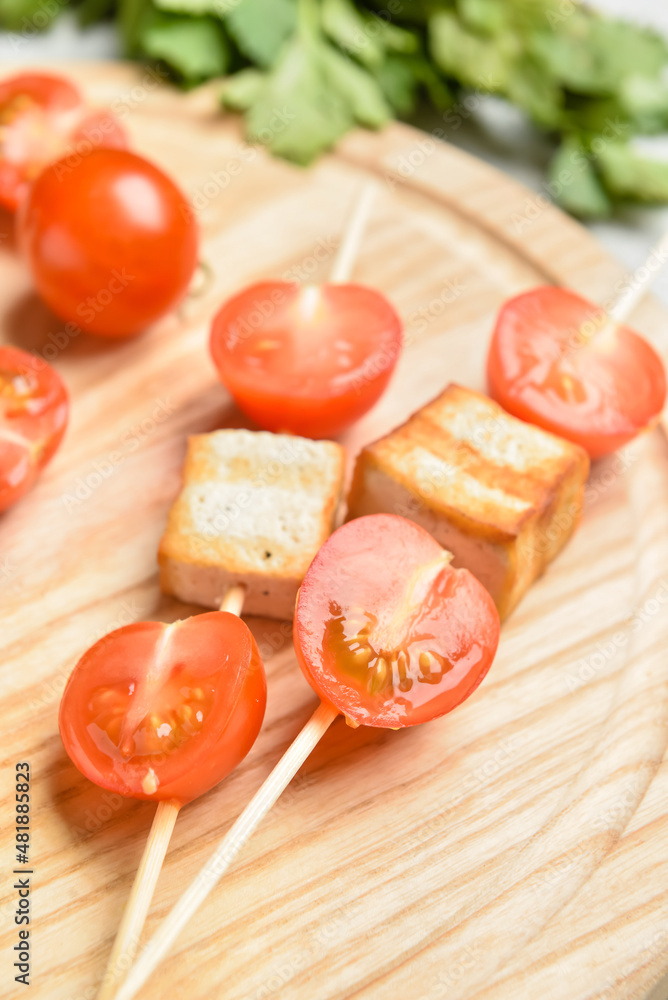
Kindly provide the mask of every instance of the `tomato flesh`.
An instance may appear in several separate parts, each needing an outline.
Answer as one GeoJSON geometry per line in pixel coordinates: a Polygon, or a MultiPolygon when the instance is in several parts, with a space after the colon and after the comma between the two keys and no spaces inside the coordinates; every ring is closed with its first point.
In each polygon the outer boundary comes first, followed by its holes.
{"type": "Polygon", "coordinates": [[[85,151],[85,145],[124,148],[128,145],[127,138],[118,120],[109,112],[88,112],[79,92],[67,79],[53,75],[25,73],[0,81],[0,203],[13,212],[25,196],[30,184],[46,165],[62,156],[68,149],[85,151]]]}
{"type": "Polygon", "coordinates": [[[66,751],[79,770],[97,784],[119,794],[140,799],[190,801],[218,783],[237,766],[253,745],[262,724],[266,701],[265,672],[253,637],[243,620],[226,612],[210,612],[168,625],[156,622],[141,622],[113,631],[88,650],[77,664],[67,684],[60,707],[59,727],[66,751]]]}
{"type": "Polygon", "coordinates": [[[198,238],[194,216],[183,194],[159,168],[133,153],[117,149],[95,149],[71,167],[66,158],[46,167],[32,186],[19,214],[19,242],[27,257],[38,292],[49,307],[62,318],[94,334],[115,337],[137,333],[171,310],[187,291],[197,262],[198,238]]]}
{"type": "Polygon", "coordinates": [[[549,430],[585,448],[593,460],[614,451],[657,421],[666,402],[666,379],[663,363],[649,343],[628,327],[620,326],[605,331],[605,315],[602,309],[565,289],[544,286],[509,300],[499,312],[488,355],[488,378],[490,395],[511,414],[549,430]]]}
{"type": "Polygon", "coordinates": [[[490,595],[467,570],[451,568],[451,556],[423,528],[397,515],[375,514],[352,520],[334,532],[316,556],[301,586],[295,611],[294,628],[296,654],[306,677],[320,695],[359,725],[396,728],[419,724],[449,712],[472,694],[491,666],[499,640],[499,617],[490,595]]]}
{"type": "Polygon", "coordinates": [[[43,360],[14,347],[0,346],[0,511],[4,511],[24,495],[34,483],[39,473],[54,454],[63,436],[67,423],[69,408],[67,391],[57,372],[43,360]]]}
{"type": "Polygon", "coordinates": [[[277,281],[257,283],[225,302],[212,323],[210,347],[221,380],[245,414],[266,430],[288,432],[314,438],[334,437],[372,408],[386,387],[401,351],[402,323],[386,298],[372,289],[352,284],[309,286],[277,281]]]}

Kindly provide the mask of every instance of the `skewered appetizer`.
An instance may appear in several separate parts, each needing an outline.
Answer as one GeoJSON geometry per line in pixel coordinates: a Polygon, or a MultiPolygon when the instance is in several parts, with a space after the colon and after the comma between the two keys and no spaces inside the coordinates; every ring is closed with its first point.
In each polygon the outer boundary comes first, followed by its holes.
{"type": "Polygon", "coordinates": [[[117,992],[117,1000],[132,1000],[202,902],[206,898],[302,764],[340,712],[352,723],[394,729],[426,722],[449,712],[473,693],[491,666],[499,639],[499,617],[489,593],[467,570],[452,569],[449,554],[425,530],[402,517],[380,514],[345,523],[323,545],[308,571],[301,587],[294,618],[295,649],[303,672],[323,701],[152,938],[117,992]]]}
{"type": "Polygon", "coordinates": [[[386,389],[402,348],[402,323],[387,298],[373,288],[349,282],[377,187],[370,183],[361,192],[348,223],[326,284],[301,286],[295,282],[266,281],[251,285],[225,302],[211,324],[210,350],[220,378],[242,411],[264,429],[315,438],[328,438],[337,436],[371,408],[386,389]]]}
{"type": "Polygon", "coordinates": [[[134,956],[180,806],[205,793],[234,770],[250,750],[261,728],[266,704],[266,680],[262,662],[252,632],[236,614],[223,609],[168,624],[141,621],[118,629],[101,639],[82,656],[69,679],[60,705],[59,726],[64,747],[76,767],[94,783],[123,796],[158,802],[152,826],[98,995],[99,1000],[110,1000],[134,956]]]}

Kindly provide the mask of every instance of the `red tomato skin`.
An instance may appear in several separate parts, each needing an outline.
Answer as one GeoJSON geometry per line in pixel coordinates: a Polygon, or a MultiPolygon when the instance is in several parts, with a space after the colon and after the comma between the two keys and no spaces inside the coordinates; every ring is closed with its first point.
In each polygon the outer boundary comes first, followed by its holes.
{"type": "MultiPolygon", "coordinates": [[[[336,437],[365,414],[379,399],[389,383],[401,351],[402,339],[401,320],[385,297],[366,286],[350,284],[319,286],[326,309],[333,315],[338,311],[349,314],[350,321],[342,327],[342,336],[354,334],[353,341],[371,325],[363,317],[375,317],[376,327],[371,330],[375,341],[348,371],[326,373],[311,385],[300,372],[301,349],[295,349],[292,360],[285,353],[284,371],[253,370],[244,364],[242,344],[249,338],[266,332],[267,338],[290,327],[289,312],[305,289],[296,282],[268,281],[254,284],[225,302],[213,320],[210,341],[211,354],[221,380],[241,410],[262,428],[275,432],[286,432],[317,439],[336,437]],[[352,319],[357,314],[357,324],[352,319]]],[[[317,342],[318,328],[315,322],[311,342],[317,342]]]]}
{"type": "Polygon", "coordinates": [[[116,116],[107,109],[102,108],[87,111],[71,136],[69,141],[70,155],[77,156],[85,155],[97,148],[129,150],[130,144],[128,134],[116,116]]]}
{"type": "Polygon", "coordinates": [[[148,763],[123,762],[118,754],[103,753],[92,735],[90,700],[100,685],[122,684],[131,678],[133,665],[149,663],[167,626],[157,622],[140,622],[118,629],[101,639],[81,657],[68,681],[60,704],[59,729],[66,752],[80,772],[99,786],[123,796],[152,801],[173,800],[183,804],[203,794],[234,770],[250,750],[261,728],[266,704],[266,680],[263,666],[254,638],[242,620],[226,612],[209,612],[176,624],[181,628],[181,648],[173,653],[175,663],[197,664],[207,657],[228,655],[231,649],[236,656],[238,669],[235,674],[233,664],[221,666],[229,673],[218,679],[217,709],[207,718],[207,727],[170,753],[163,753],[159,761],[148,760],[160,780],[157,790],[148,794],[140,783],[148,763]],[[230,690],[222,690],[225,683],[230,690]]]}
{"type": "Polygon", "coordinates": [[[616,328],[613,341],[597,342],[596,346],[577,344],[577,331],[586,323],[592,323],[603,313],[599,307],[565,289],[545,285],[507,301],[499,313],[488,352],[487,375],[490,394],[505,410],[518,418],[541,427],[585,448],[592,459],[600,458],[622,447],[643,431],[655,425],[664,407],[666,398],[666,378],[663,362],[648,342],[629,327],[616,328]],[[565,400],[552,389],[541,389],[525,376],[537,345],[549,350],[555,367],[542,373],[546,379],[563,370],[574,375],[578,400],[565,400]],[[610,342],[615,351],[606,349],[610,342]]]}
{"type": "MultiPolygon", "coordinates": [[[[66,78],[50,74],[22,73],[0,81],[0,122],[7,130],[11,130],[13,121],[21,118],[21,103],[28,104],[27,114],[32,114],[35,121],[34,129],[43,129],[41,158],[35,161],[17,156],[16,142],[11,152],[11,131],[5,131],[5,140],[0,142],[0,204],[14,213],[23,200],[33,180],[47,162],[67,153],[79,156],[95,147],[128,148],[128,138],[118,119],[110,111],[96,110],[87,111],[79,90],[66,78]]],[[[33,154],[40,148],[38,138],[33,154]]]]}
{"type": "Polygon", "coordinates": [[[5,511],[25,495],[33,486],[40,472],[52,458],[60,444],[67,426],[69,411],[69,397],[65,386],[57,372],[44,360],[14,347],[2,345],[0,349],[0,512],[5,511]],[[2,373],[9,373],[29,379],[35,386],[25,405],[2,393],[2,373]],[[13,437],[23,438],[34,453],[16,444],[13,437]],[[3,437],[3,428],[11,436],[9,440],[3,437]]]}
{"type": "Polygon", "coordinates": [[[57,315],[91,333],[111,338],[136,334],[174,308],[187,291],[197,263],[198,235],[195,219],[188,202],[173,182],[157,167],[133,153],[118,149],[96,149],[69,165],[67,157],[46,168],[33,185],[18,215],[18,241],[26,256],[39,294],[57,315]]]}
{"type": "Polygon", "coordinates": [[[374,612],[385,602],[390,607],[395,606],[412,571],[444,557],[444,550],[429,533],[419,526],[397,515],[375,514],[353,519],[335,531],[316,555],[300,588],[294,616],[294,639],[297,658],[305,677],[322,699],[359,724],[374,727],[402,728],[426,722],[450,712],[473,693],[485,677],[495,656],[500,634],[499,616],[490,594],[468,571],[444,565],[437,578],[441,594],[430,594],[436,622],[440,614],[447,628],[441,627],[440,648],[462,654],[435,695],[412,705],[407,695],[393,695],[401,702],[407,702],[399,712],[391,703],[375,704],[346,679],[333,673],[325,644],[323,626],[333,594],[342,594],[366,611],[374,612]]]}

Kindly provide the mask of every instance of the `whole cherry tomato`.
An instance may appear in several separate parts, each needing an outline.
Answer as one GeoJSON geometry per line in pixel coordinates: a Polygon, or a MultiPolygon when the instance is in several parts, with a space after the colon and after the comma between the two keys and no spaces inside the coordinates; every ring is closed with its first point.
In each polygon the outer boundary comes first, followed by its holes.
{"type": "Polygon", "coordinates": [[[370,288],[351,284],[307,286],[281,281],[257,283],[228,300],[214,319],[211,332],[211,352],[220,377],[240,408],[264,429],[288,432],[314,438],[336,436],[372,407],[386,387],[401,351],[402,327],[397,314],[384,296],[370,288]]]}
{"type": "Polygon", "coordinates": [[[67,683],[60,707],[59,728],[66,751],[79,770],[96,784],[119,794],[140,799],[190,801],[217,784],[238,765],[253,745],[262,724],[266,700],[266,683],[263,665],[251,632],[242,620],[228,612],[211,612],[167,625],[156,622],[140,622],[118,629],[97,642],[80,659],[67,683]]]}
{"type": "Polygon", "coordinates": [[[86,107],[78,90],[67,80],[58,76],[46,74],[22,73],[0,81],[0,203],[11,211],[15,210],[27,192],[30,183],[47,164],[68,153],[76,155],[95,147],[125,148],[128,144],[126,135],[117,119],[108,111],[92,111],[86,107]]]}
{"type": "Polygon", "coordinates": [[[315,557],[300,588],[294,617],[294,638],[298,660],[309,682],[321,697],[357,723],[377,727],[404,727],[428,721],[452,710],[473,693],[491,666],[499,640],[499,617],[490,595],[467,570],[450,567],[451,556],[423,528],[397,515],[375,514],[352,520],[333,533],[315,557]]]}
{"type": "Polygon", "coordinates": [[[665,404],[666,380],[663,363],[650,344],[627,326],[617,326],[608,331],[603,310],[566,289],[543,286],[510,300],[501,308],[490,345],[487,369],[490,395],[514,416],[542,427],[584,447],[593,460],[614,451],[656,422],[665,404]]]}
{"type": "Polygon", "coordinates": [[[63,436],[67,423],[69,407],[67,391],[57,372],[43,360],[14,347],[0,346],[0,511],[7,509],[30,489],[41,470],[54,454],[63,436]]]}
{"type": "Polygon", "coordinates": [[[197,262],[198,244],[197,228],[191,208],[180,190],[160,169],[141,157],[124,150],[96,149],[72,164],[66,158],[47,166],[32,186],[19,214],[19,241],[26,254],[38,292],[49,307],[64,320],[74,322],[87,331],[104,336],[119,337],[137,333],[173,308],[187,291],[197,262]]]}

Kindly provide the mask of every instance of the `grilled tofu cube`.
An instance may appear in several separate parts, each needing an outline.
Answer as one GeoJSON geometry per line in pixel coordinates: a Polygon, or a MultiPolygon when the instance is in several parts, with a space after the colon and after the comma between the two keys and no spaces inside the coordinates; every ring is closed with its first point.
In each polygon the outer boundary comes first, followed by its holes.
{"type": "Polygon", "coordinates": [[[172,507],[159,550],[162,590],[184,601],[216,608],[230,585],[243,584],[246,588],[244,612],[280,619],[292,618],[298,588],[313,558],[334,527],[342,489],[345,460],[345,450],[336,443],[262,432],[226,429],[190,438],[185,465],[183,489],[172,507]]]}
{"type": "Polygon", "coordinates": [[[385,437],[366,447],[358,458],[349,498],[348,518],[379,512],[398,513],[425,527],[454,557],[454,565],[468,568],[490,592],[502,618],[507,616],[530,586],[567,541],[580,520],[585,482],[590,462],[584,449],[513,417],[486,396],[452,384],[442,394],[385,437]]]}

